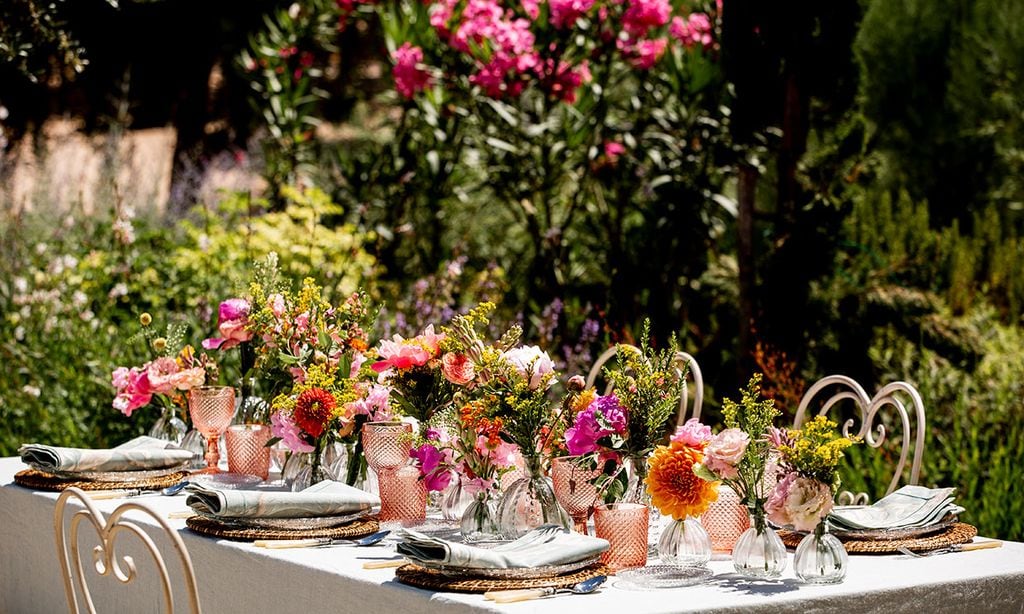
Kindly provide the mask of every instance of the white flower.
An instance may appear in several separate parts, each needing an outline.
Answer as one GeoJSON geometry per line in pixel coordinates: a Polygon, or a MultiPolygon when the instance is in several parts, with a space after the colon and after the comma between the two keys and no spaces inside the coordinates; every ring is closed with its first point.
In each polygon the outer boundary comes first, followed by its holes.
{"type": "Polygon", "coordinates": [[[83,292],[77,289],[72,296],[72,305],[76,307],[76,308],[84,306],[88,301],[88,296],[83,292]]]}
{"type": "Polygon", "coordinates": [[[109,299],[116,299],[123,296],[127,295],[128,291],[126,284],[122,282],[115,285],[110,291],[108,295],[109,299]]]}
{"type": "MultiPolygon", "coordinates": [[[[520,376],[529,381],[529,386],[531,390],[537,389],[546,375],[554,372],[554,364],[549,355],[537,346],[524,346],[514,348],[503,353],[502,357],[513,366],[520,376]]],[[[554,382],[554,378],[550,378],[547,383],[548,387],[554,382]]]]}
{"type": "Polygon", "coordinates": [[[22,392],[31,396],[38,398],[41,394],[41,389],[37,387],[25,384],[22,388],[22,392]]]}
{"type": "Polygon", "coordinates": [[[28,283],[26,279],[22,277],[15,277],[13,281],[14,288],[17,293],[22,294],[26,293],[28,289],[28,283]]]}

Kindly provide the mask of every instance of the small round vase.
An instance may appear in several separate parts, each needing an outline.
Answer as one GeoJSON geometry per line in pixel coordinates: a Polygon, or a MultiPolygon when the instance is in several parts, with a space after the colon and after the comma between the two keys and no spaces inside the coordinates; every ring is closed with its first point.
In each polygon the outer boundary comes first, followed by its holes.
{"type": "Polygon", "coordinates": [[[473,501],[466,507],[460,522],[460,529],[464,542],[469,543],[496,539],[499,535],[497,515],[497,501],[490,491],[484,491],[477,494],[473,501]]]}
{"type": "Polygon", "coordinates": [[[461,521],[464,513],[471,503],[475,502],[475,497],[467,491],[462,479],[456,475],[452,479],[447,489],[442,492],[441,513],[444,520],[449,521],[461,521]]]}
{"type": "Polygon", "coordinates": [[[165,406],[161,408],[161,415],[148,433],[148,436],[173,443],[180,446],[184,438],[188,431],[188,427],[178,416],[174,408],[165,406]]]}
{"type": "Polygon", "coordinates": [[[712,552],[710,539],[707,532],[698,519],[691,517],[681,520],[674,520],[667,525],[662,532],[657,547],[659,557],[662,563],[669,565],[690,566],[704,566],[710,561],[712,552]]]}
{"type": "Polygon", "coordinates": [[[537,527],[547,524],[556,524],[568,531],[572,528],[572,520],[556,499],[551,480],[543,475],[541,457],[532,455],[526,458],[527,476],[514,482],[502,496],[498,508],[498,517],[500,533],[506,539],[517,539],[537,527]]]}
{"type": "Polygon", "coordinates": [[[838,538],[828,532],[827,521],[823,520],[816,528],[814,532],[806,535],[797,547],[794,560],[794,571],[798,578],[807,583],[814,584],[833,584],[842,582],[847,572],[848,564],[848,555],[843,545],[838,538]]]}
{"type": "Polygon", "coordinates": [[[738,539],[732,554],[734,568],[737,573],[743,576],[760,579],[774,579],[780,577],[787,564],[787,555],[785,545],[773,529],[767,527],[764,516],[762,512],[751,512],[750,519],[751,526],[738,539]]]}

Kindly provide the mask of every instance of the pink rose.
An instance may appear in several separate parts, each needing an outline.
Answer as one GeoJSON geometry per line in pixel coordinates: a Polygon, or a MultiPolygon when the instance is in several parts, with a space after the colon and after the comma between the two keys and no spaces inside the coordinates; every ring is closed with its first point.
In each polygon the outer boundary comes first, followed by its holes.
{"type": "Polygon", "coordinates": [[[218,321],[218,331],[222,337],[205,339],[201,345],[206,349],[214,349],[227,350],[252,339],[253,333],[248,330],[249,321],[248,317],[251,307],[247,300],[238,298],[224,300],[219,306],[218,321]]]}
{"type": "Polygon", "coordinates": [[[473,364],[465,354],[450,352],[443,355],[441,368],[442,374],[447,380],[456,385],[466,385],[473,381],[475,377],[475,369],[473,364]]]}
{"type": "MultiPolygon", "coordinates": [[[[554,372],[554,363],[548,355],[537,346],[523,346],[506,351],[501,355],[523,379],[527,380],[530,389],[535,390],[540,386],[545,376],[554,372]]],[[[547,386],[553,384],[555,378],[548,378],[547,386]]]]}
{"type": "Polygon", "coordinates": [[[685,424],[678,427],[675,433],[671,438],[671,442],[679,442],[690,447],[697,448],[703,448],[712,438],[712,432],[710,427],[701,423],[695,418],[691,418],[685,424]]]}
{"type": "Polygon", "coordinates": [[[768,519],[779,526],[790,526],[799,531],[812,531],[827,515],[833,508],[832,492],[829,486],[818,480],[801,476],[795,472],[789,472],[774,488],[765,506],[768,519]]]}
{"type": "Polygon", "coordinates": [[[737,467],[742,459],[750,440],[749,435],[736,427],[724,430],[710,440],[705,450],[705,466],[714,473],[723,478],[735,478],[738,474],[737,467]]]}

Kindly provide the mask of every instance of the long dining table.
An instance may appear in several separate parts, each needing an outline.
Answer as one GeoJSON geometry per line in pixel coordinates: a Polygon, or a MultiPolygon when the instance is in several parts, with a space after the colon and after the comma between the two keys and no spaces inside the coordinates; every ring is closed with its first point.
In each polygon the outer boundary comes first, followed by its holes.
{"type": "MultiPolygon", "coordinates": [[[[357,612],[361,614],[412,614],[422,612],[534,612],[554,614],[708,612],[861,612],[1024,611],[1024,543],[1006,541],[998,548],[914,558],[903,555],[851,555],[845,582],[832,585],[807,585],[799,581],[792,572],[792,555],[783,577],[773,581],[750,581],[734,574],[729,560],[712,560],[713,577],[701,585],[669,589],[641,589],[612,576],[598,592],[588,595],[568,595],[512,604],[496,604],[480,595],[429,591],[397,583],[394,569],[364,569],[365,562],[395,558],[394,543],[387,540],[376,546],[271,550],[195,534],[184,526],[185,497],[156,495],[133,498],[165,518],[179,531],[194,566],[202,610],[209,613],[278,613],[357,612]]],[[[14,473],[26,467],[17,457],[0,459],[0,614],[62,612],[68,608],[57,556],[53,516],[58,493],[35,491],[13,484],[14,473]]],[[[148,554],[130,539],[118,540],[118,556],[133,556],[138,571],[136,580],[126,584],[94,574],[88,558],[97,538],[87,529],[79,535],[87,576],[98,612],[162,612],[162,591],[148,554]]],[[[188,611],[182,581],[169,546],[162,552],[176,586],[176,611],[188,611]]],[[[161,544],[157,524],[146,515],[128,514],[161,544]]],[[[126,499],[96,500],[98,510],[108,514],[126,499]]]]}

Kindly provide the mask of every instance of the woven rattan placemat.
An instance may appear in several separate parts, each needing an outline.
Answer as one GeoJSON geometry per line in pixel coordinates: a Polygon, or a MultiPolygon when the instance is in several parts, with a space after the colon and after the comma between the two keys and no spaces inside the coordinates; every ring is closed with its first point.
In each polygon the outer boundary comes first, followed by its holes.
{"type": "Polygon", "coordinates": [[[500,579],[451,576],[437,571],[426,569],[410,563],[398,568],[396,572],[396,579],[403,583],[421,588],[439,591],[467,593],[483,593],[491,591],[543,588],[566,588],[588,579],[603,575],[610,575],[610,570],[599,563],[568,574],[546,578],[520,579],[500,579]]]}
{"type": "MultiPolygon", "coordinates": [[[[893,540],[886,541],[882,540],[865,541],[861,540],[844,540],[843,544],[849,554],[899,554],[899,547],[919,552],[927,551],[958,544],[969,543],[977,534],[977,530],[974,526],[964,523],[957,522],[944,531],[924,537],[893,540]]],[[[777,531],[787,547],[794,548],[798,545],[805,535],[804,533],[782,530],[777,531]]]]}
{"type": "Polygon", "coordinates": [[[37,490],[54,491],[61,491],[71,487],[75,487],[87,491],[136,489],[145,490],[158,490],[178,483],[189,475],[187,471],[180,471],[161,476],[129,481],[96,481],[59,477],[52,474],[34,469],[25,469],[15,474],[14,479],[15,483],[25,487],[37,490]]]}
{"type": "Polygon", "coordinates": [[[322,538],[340,539],[357,538],[379,531],[379,522],[374,518],[364,518],[345,525],[326,528],[291,530],[242,527],[199,516],[191,516],[186,521],[186,526],[193,531],[202,534],[234,541],[272,540],[322,538]]]}

